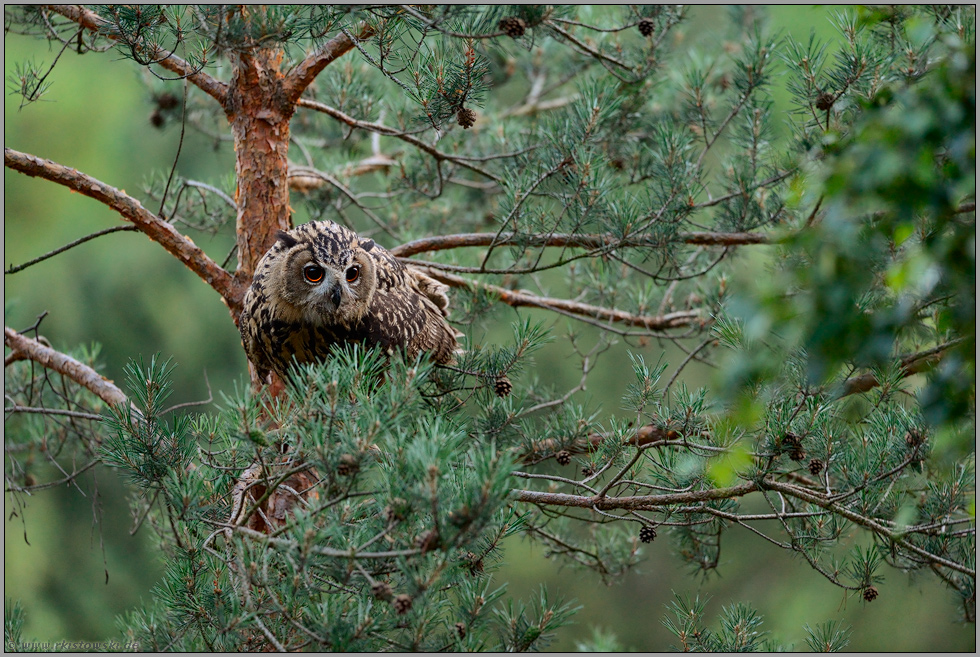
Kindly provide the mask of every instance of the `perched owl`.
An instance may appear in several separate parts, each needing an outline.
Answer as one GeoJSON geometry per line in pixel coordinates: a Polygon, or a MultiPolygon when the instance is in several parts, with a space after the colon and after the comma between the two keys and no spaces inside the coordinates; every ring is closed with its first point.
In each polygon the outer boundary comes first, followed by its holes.
{"type": "Polygon", "coordinates": [[[369,346],[380,345],[389,351],[403,347],[410,359],[425,351],[438,363],[450,363],[457,346],[455,330],[446,322],[448,304],[447,287],[413,268],[402,265],[390,252],[344,227],[329,221],[314,221],[278,235],[278,240],[259,262],[252,283],[245,296],[239,326],[246,353],[264,382],[270,370],[284,378],[293,359],[303,364],[325,358],[333,345],[357,341],[369,346]]]}

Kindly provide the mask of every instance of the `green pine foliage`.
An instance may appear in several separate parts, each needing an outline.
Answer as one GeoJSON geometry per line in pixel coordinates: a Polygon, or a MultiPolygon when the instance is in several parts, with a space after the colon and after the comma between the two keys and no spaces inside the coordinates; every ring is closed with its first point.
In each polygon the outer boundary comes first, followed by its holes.
{"type": "MultiPolygon", "coordinates": [[[[6,29],[49,38],[65,53],[110,50],[142,70],[156,120],[218,145],[232,138],[219,105],[145,56],[150,43],[223,80],[235,58],[260,48],[281,48],[287,71],[340,33],[355,39],[355,48],[319,73],[291,122],[290,177],[293,222],[327,219],[353,227],[452,287],[451,321],[463,334],[458,359],[447,367],[351,345],[320,365],[297,366],[281,395],[243,385],[220,392],[209,410],[168,407],[174,361],[136,358],[125,371],[128,404],[108,406],[71,378],[17,358],[5,367],[7,491],[12,503],[104,464],[132,485],[134,527],[154,535],[167,570],[146,604],[118,620],[123,639],[153,651],[329,650],[334,651],[543,650],[578,608],[543,588],[532,601],[514,600],[496,577],[507,537],[524,536],[544,546],[548,556],[611,581],[629,574],[652,540],[667,541],[694,577],[722,571],[726,537],[741,529],[785,550],[854,600],[873,604],[888,568],[938,577],[956,597],[955,614],[975,623],[975,7],[845,9],[834,18],[839,42],[785,38],[769,28],[760,8],[732,9],[719,36],[691,41],[684,8],[556,6],[275,6],[254,8],[93,6],[104,21],[94,34],[33,6],[5,9],[6,29]],[[586,395],[591,376],[613,346],[624,350],[626,393],[614,408],[586,395]],[[569,344],[575,383],[562,387],[534,359],[552,340],[569,344]],[[32,466],[41,457],[63,468],[56,480],[39,482],[32,466]],[[711,382],[686,380],[685,369],[695,361],[716,368],[711,382]],[[674,350],[654,360],[639,352],[652,342],[674,350]]],[[[143,196],[170,225],[187,234],[231,235],[239,200],[232,175],[204,182],[160,172],[148,177],[143,196]]],[[[779,648],[748,601],[729,604],[710,622],[706,601],[679,596],[662,621],[685,651],[759,651],[779,648]]],[[[31,62],[17,67],[8,87],[28,106],[50,89],[45,66],[31,62]]],[[[810,650],[844,651],[852,637],[847,627],[830,622],[805,629],[810,650]]],[[[23,619],[17,606],[5,616],[5,643],[16,648],[23,619]]],[[[616,638],[597,629],[586,650],[620,648],[616,638]]],[[[235,264],[235,250],[210,256],[224,268],[235,264]]],[[[75,355],[95,367],[96,348],[75,355]]]]}

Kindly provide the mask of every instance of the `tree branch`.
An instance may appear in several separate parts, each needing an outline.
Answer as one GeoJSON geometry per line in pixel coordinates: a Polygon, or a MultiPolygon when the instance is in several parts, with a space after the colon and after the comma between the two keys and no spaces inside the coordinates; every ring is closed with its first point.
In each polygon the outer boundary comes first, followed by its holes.
{"type": "Polygon", "coordinates": [[[874,519],[857,513],[839,504],[829,501],[821,494],[789,484],[766,479],[765,487],[828,510],[857,524],[932,562],[976,578],[975,570],[932,553],[911,543],[874,519]]]}
{"type": "MultiPolygon", "coordinates": [[[[422,238],[389,249],[395,257],[408,257],[421,253],[467,247],[484,247],[516,244],[532,246],[587,248],[601,248],[615,245],[623,247],[662,246],[670,242],[665,238],[643,235],[620,237],[609,235],[586,235],[564,234],[533,235],[481,233],[466,233],[422,238]]],[[[676,241],[694,245],[730,246],[773,243],[774,238],[763,233],[743,232],[736,233],[714,232],[689,232],[676,234],[676,241]]]]}
{"type": "Polygon", "coordinates": [[[131,222],[152,240],[160,244],[219,293],[237,318],[245,286],[238,284],[231,275],[212,260],[189,238],[142,206],[140,202],[119,190],[85,174],[55,162],[5,147],[5,166],[33,177],[38,177],[57,183],[100,202],[119,213],[124,219],[131,222]]]}
{"type": "Polygon", "coordinates": [[[624,497],[608,497],[601,495],[588,496],[525,490],[513,490],[511,494],[516,500],[533,504],[594,509],[598,511],[607,510],[650,510],[678,504],[687,504],[743,496],[760,490],[769,489],[817,506],[849,520],[913,553],[932,562],[975,578],[975,570],[914,545],[874,519],[858,514],[843,506],[829,501],[816,492],[767,478],[761,488],[757,482],[747,482],[724,488],[654,495],[640,495],[624,497]]]}
{"type": "MultiPolygon", "coordinates": [[[[157,45],[145,43],[141,40],[133,45],[146,57],[162,67],[188,80],[203,91],[217,100],[224,106],[226,100],[228,88],[227,84],[210,76],[176,55],[167,53],[157,45]]],[[[110,39],[118,41],[119,37],[104,30],[110,23],[96,13],[80,5],[47,5],[47,8],[61,15],[93,32],[100,32],[110,39]]]]}
{"type": "MultiPolygon", "coordinates": [[[[901,359],[901,374],[903,378],[929,370],[943,358],[947,349],[965,340],[961,338],[938,346],[928,350],[907,356],[901,359]]],[[[852,377],[843,382],[843,390],[840,396],[842,397],[867,391],[880,385],[880,381],[874,373],[869,372],[852,377]]]]}
{"type": "Polygon", "coordinates": [[[5,345],[21,357],[12,360],[29,359],[57,372],[86,388],[108,404],[115,406],[129,403],[126,395],[110,381],[88,366],[69,356],[44,345],[5,326],[4,330],[5,345]]]}
{"type": "Polygon", "coordinates": [[[514,291],[485,283],[473,281],[441,271],[425,269],[428,276],[453,287],[468,289],[481,289],[494,295],[502,302],[515,307],[527,306],[541,308],[594,319],[654,330],[663,330],[688,326],[698,322],[702,316],[697,310],[676,312],[658,316],[634,315],[628,312],[556,298],[536,296],[522,291],[514,291]]]}
{"type": "Polygon", "coordinates": [[[481,167],[476,165],[464,158],[457,157],[449,153],[445,153],[415,137],[385,125],[358,120],[336,109],[314,100],[301,98],[297,103],[297,107],[303,107],[324,113],[351,127],[362,129],[380,134],[394,137],[406,142],[427,153],[440,161],[449,161],[475,172],[503,185],[503,179],[481,167]]]}
{"type": "Polygon", "coordinates": [[[742,496],[760,489],[755,482],[747,482],[726,488],[713,489],[676,493],[622,497],[586,496],[525,490],[515,490],[511,493],[518,501],[536,504],[604,510],[627,509],[627,510],[650,509],[677,504],[688,504],[742,496]]]}
{"type": "Polygon", "coordinates": [[[126,231],[136,231],[140,230],[136,226],[129,225],[125,226],[116,226],[101,230],[78,239],[31,260],[21,265],[15,266],[11,266],[3,272],[5,275],[15,273],[48,259],[95,238],[115,232],[126,231]]]}
{"type": "MultiPolygon", "coordinates": [[[[341,32],[308,56],[289,73],[283,84],[283,88],[289,103],[295,103],[303,92],[323,69],[331,63],[352,49],[356,44],[345,33],[341,32]]],[[[374,35],[374,28],[365,24],[357,36],[357,40],[365,40],[374,35]]]]}

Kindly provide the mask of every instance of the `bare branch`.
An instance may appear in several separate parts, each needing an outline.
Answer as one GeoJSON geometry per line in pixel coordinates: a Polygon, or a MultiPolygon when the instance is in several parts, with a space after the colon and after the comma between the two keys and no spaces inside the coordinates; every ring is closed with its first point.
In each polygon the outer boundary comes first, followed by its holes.
{"type": "MultiPolygon", "coordinates": [[[[467,247],[479,247],[515,244],[530,246],[585,248],[593,249],[614,246],[626,247],[663,246],[668,242],[665,238],[639,234],[632,236],[558,234],[536,235],[505,234],[498,236],[492,233],[466,233],[422,238],[391,248],[392,255],[405,258],[421,253],[467,247]]],[[[695,245],[727,246],[761,244],[771,244],[775,238],[763,233],[744,232],[736,233],[714,232],[688,232],[677,234],[674,241],[695,245]]]]}
{"type": "Polygon", "coordinates": [[[581,51],[599,60],[605,61],[631,73],[634,72],[633,68],[621,61],[602,52],[597,49],[592,47],[578,39],[552,21],[548,20],[543,22],[558,34],[565,38],[571,44],[581,51]]]}
{"type": "MultiPolygon", "coordinates": [[[[943,357],[949,348],[964,341],[963,337],[919,353],[909,355],[901,359],[901,372],[903,377],[911,376],[928,370],[935,366],[943,357]]],[[[844,381],[841,397],[859,393],[865,392],[880,385],[880,382],[874,373],[869,372],[852,377],[844,381]]]]}
{"type": "Polygon", "coordinates": [[[33,177],[39,177],[59,184],[97,200],[119,213],[124,219],[130,221],[151,239],[161,245],[220,294],[235,316],[246,288],[235,281],[231,274],[224,270],[187,237],[143,207],[138,200],[86,174],[52,161],[5,147],[5,166],[33,177]]]}
{"type": "Polygon", "coordinates": [[[110,381],[88,366],[69,356],[44,345],[5,326],[5,345],[15,353],[23,356],[59,373],[89,390],[111,406],[129,403],[126,395],[110,381]]]}
{"type": "Polygon", "coordinates": [[[63,409],[57,409],[34,407],[13,406],[4,408],[4,413],[22,413],[52,415],[59,415],[83,419],[100,421],[104,418],[101,415],[63,409]]]}
{"type": "Polygon", "coordinates": [[[679,493],[622,497],[587,496],[524,490],[516,490],[511,493],[518,501],[555,506],[590,508],[601,510],[626,509],[649,509],[678,504],[687,504],[742,496],[760,489],[755,482],[747,482],[726,488],[709,489],[679,493]]]}
{"type": "Polygon", "coordinates": [[[441,271],[427,269],[426,273],[437,280],[453,287],[469,289],[479,288],[496,296],[503,302],[514,307],[528,306],[542,308],[595,319],[653,330],[663,330],[683,327],[698,323],[703,319],[701,313],[696,310],[676,312],[658,316],[635,315],[624,311],[581,303],[563,299],[537,296],[521,291],[514,291],[488,284],[473,281],[441,271]]]}
{"type": "MultiPolygon", "coordinates": [[[[137,41],[136,47],[150,60],[189,81],[224,105],[227,97],[228,85],[210,76],[176,55],[167,53],[157,45],[137,41]]],[[[93,32],[98,32],[108,25],[107,21],[96,13],[80,5],[47,5],[47,8],[75,22],[93,32]]],[[[118,40],[117,36],[103,32],[109,39],[118,40]]]]}
{"type": "Polygon", "coordinates": [[[909,542],[895,533],[889,528],[872,518],[868,518],[841,505],[828,500],[821,494],[793,485],[769,480],[765,480],[766,487],[815,505],[828,510],[872,531],[877,534],[890,540],[901,547],[930,561],[975,578],[976,572],[972,569],[929,552],[909,542]]]}
{"type": "MultiPolygon", "coordinates": [[[[283,88],[289,103],[295,103],[303,92],[323,69],[331,63],[355,47],[354,41],[350,39],[348,35],[342,32],[326,42],[319,48],[304,59],[297,67],[292,70],[283,82],[283,88]]],[[[365,24],[357,36],[357,40],[365,40],[374,35],[374,28],[365,24]]]]}
{"type": "Polygon", "coordinates": [[[504,182],[500,177],[462,158],[440,151],[436,148],[415,137],[385,125],[358,120],[336,109],[314,100],[302,98],[297,102],[297,106],[315,110],[328,115],[349,126],[397,138],[410,144],[434,157],[440,161],[449,161],[480,174],[500,184],[504,182]]]}
{"type": "Polygon", "coordinates": [[[135,226],[128,225],[124,226],[117,226],[102,230],[96,232],[80,238],[31,260],[21,265],[9,267],[3,274],[10,274],[18,272],[86,242],[101,236],[115,232],[126,231],[135,231],[140,230],[135,226]]]}

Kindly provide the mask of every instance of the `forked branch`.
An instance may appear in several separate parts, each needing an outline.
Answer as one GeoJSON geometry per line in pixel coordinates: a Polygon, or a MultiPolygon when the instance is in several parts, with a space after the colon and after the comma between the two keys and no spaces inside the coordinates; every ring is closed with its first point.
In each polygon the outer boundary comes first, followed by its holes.
{"type": "MultiPolygon", "coordinates": [[[[139,50],[140,55],[173,73],[187,80],[224,105],[227,96],[228,84],[214,78],[193,65],[172,53],[168,53],[155,44],[139,40],[130,45],[139,50]]],[[[119,37],[104,30],[110,24],[99,14],[80,5],[47,5],[47,8],[65,17],[92,32],[102,32],[110,39],[118,41],[119,37]]]]}
{"type": "Polygon", "coordinates": [[[117,189],[79,171],[49,160],[24,153],[5,147],[5,166],[30,176],[42,178],[57,183],[77,192],[97,200],[120,214],[123,219],[131,222],[152,240],[158,243],[218,292],[237,318],[245,288],[236,282],[232,276],[209,257],[189,238],[149,211],[136,199],[117,189]]]}
{"type": "MultiPolygon", "coordinates": [[[[341,32],[305,58],[291,71],[284,82],[284,91],[290,103],[294,103],[322,70],[331,63],[355,47],[355,42],[346,34],[341,32]]],[[[363,41],[374,35],[374,29],[370,26],[364,26],[356,38],[363,41]]]]}

